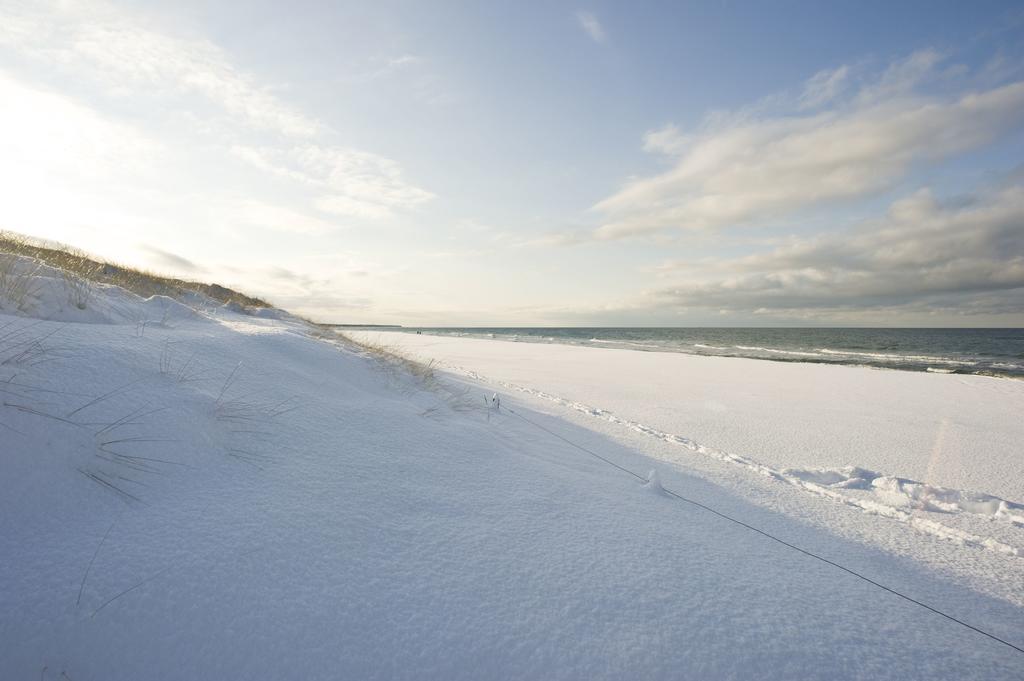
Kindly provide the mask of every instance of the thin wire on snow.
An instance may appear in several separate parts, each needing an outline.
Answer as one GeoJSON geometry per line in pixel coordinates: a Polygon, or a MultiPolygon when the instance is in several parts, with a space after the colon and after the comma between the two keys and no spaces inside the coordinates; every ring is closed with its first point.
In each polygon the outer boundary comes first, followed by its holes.
{"type": "MultiPolygon", "coordinates": [[[[798,546],[768,532],[683,495],[662,485],[662,490],[668,495],[763,536],[781,545],[847,573],[867,583],[1006,646],[1024,655],[1024,648],[968,623],[939,609],[922,602],[891,587],[885,585],[850,568],[811,551],[798,546]]],[[[508,413],[611,466],[634,477],[643,483],[648,483],[648,478],[629,469],[595,452],[528,418],[506,406],[502,410],[508,413]]]]}

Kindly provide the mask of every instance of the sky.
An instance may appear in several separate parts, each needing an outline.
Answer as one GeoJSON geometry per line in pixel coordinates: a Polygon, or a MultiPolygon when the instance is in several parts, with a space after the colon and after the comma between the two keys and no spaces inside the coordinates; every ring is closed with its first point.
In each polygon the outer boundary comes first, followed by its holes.
{"type": "Polygon", "coordinates": [[[602,2],[288,2],[17,2],[0,0],[0,228],[64,242],[117,262],[242,289],[318,321],[428,326],[1024,326],[1024,7],[1015,2],[602,2]]]}

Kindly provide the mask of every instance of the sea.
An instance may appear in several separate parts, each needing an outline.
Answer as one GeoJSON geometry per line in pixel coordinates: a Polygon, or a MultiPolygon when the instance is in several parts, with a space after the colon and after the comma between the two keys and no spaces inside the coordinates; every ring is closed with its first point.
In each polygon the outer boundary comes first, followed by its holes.
{"type": "Polygon", "coordinates": [[[669,352],[708,356],[740,357],[771,361],[855,365],[886,369],[954,374],[975,374],[1024,380],[1024,329],[878,328],[480,328],[419,328],[401,327],[394,331],[536,343],[550,343],[626,349],[649,352],[669,352]]]}

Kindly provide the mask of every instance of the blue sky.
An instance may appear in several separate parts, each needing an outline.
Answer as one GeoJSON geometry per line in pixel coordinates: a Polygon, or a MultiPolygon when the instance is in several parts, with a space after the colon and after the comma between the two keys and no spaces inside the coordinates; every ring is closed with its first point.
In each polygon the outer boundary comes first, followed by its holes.
{"type": "Polygon", "coordinates": [[[535,3],[310,2],[176,3],[10,2],[0,5],[0,180],[10,193],[0,214],[0,227],[64,241],[111,258],[176,274],[238,286],[320,320],[428,325],[1022,325],[1024,319],[1024,10],[1014,3],[535,3]]]}

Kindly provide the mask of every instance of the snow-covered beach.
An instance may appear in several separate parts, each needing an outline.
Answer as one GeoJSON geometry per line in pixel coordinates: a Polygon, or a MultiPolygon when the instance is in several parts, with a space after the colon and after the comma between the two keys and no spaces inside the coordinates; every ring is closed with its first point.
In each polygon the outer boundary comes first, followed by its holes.
{"type": "Polygon", "coordinates": [[[915,560],[981,591],[1024,606],[1024,505],[1024,465],[1020,443],[1024,438],[1024,382],[979,376],[961,376],[692,355],[373,331],[349,332],[356,338],[426,361],[479,385],[519,399],[536,409],[602,435],[677,469],[697,474],[745,498],[839,534],[915,560]]]}
{"type": "Polygon", "coordinates": [[[981,490],[1024,501],[1024,463],[1019,454],[1024,431],[1024,382],[973,376],[950,376],[798,363],[785,364],[736,358],[698,357],[693,355],[447,337],[396,332],[358,331],[351,335],[429,360],[433,359],[461,373],[477,372],[487,378],[603,409],[669,433],[680,433],[730,453],[750,455],[775,468],[862,466],[949,487],[981,490]]]}
{"type": "MultiPolygon", "coordinates": [[[[979,434],[976,468],[928,474],[917,449],[895,450],[901,434],[883,426],[842,448],[860,416],[836,396],[804,414],[801,429],[827,438],[812,457],[783,418],[813,387],[794,380],[771,400],[763,395],[762,363],[694,358],[714,370],[736,401],[711,406],[696,368],[685,378],[638,367],[629,353],[395,335],[382,340],[441,363],[442,370],[422,374],[276,310],[247,310],[202,299],[139,298],[115,287],[98,287],[85,311],[66,305],[60,275],[44,267],[25,311],[0,314],[0,378],[4,395],[0,441],[0,677],[11,678],[131,679],[546,678],[1012,678],[1024,672],[1024,654],[633,478],[579,447],[644,476],[655,469],[662,486],[845,566],[1019,646],[1024,577],[1020,549],[1019,509],[997,500],[971,506],[965,493],[951,491],[946,512],[912,509],[897,488],[885,506],[872,486],[814,484],[900,512],[876,512],[798,485],[810,468],[856,463],[883,476],[904,476],[1013,499],[1021,477],[1013,465],[1011,408],[1021,400],[1019,384],[928,375],[934,390],[916,391],[917,399],[963,398],[948,414],[894,392],[894,418],[949,419],[942,450],[966,455],[971,434],[979,434]],[[754,403],[771,410],[774,428],[753,417],[754,403]],[[945,537],[929,526],[933,515],[951,528],[945,537]],[[632,391],[622,382],[624,366],[636,377],[632,391]],[[703,417],[685,422],[699,402],[703,417]]],[[[929,435],[925,449],[935,449],[935,429],[907,421],[907,437],[929,435]]],[[[866,392],[893,372],[866,372],[866,392]]]]}

